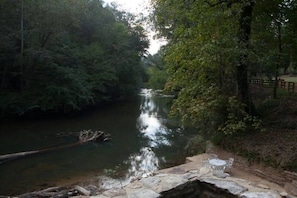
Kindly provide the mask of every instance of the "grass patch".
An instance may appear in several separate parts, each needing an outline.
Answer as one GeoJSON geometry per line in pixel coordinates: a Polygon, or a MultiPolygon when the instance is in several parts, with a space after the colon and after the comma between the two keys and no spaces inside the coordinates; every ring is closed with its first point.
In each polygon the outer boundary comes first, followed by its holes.
{"type": "Polygon", "coordinates": [[[279,78],[283,79],[288,82],[293,82],[297,83],[297,76],[282,76],[279,78]]]}

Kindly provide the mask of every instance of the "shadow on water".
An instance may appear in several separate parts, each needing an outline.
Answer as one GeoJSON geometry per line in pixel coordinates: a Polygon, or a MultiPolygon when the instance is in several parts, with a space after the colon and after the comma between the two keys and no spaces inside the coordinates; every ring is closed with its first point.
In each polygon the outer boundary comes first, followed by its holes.
{"type": "Polygon", "coordinates": [[[117,166],[121,166],[125,170],[121,170],[128,179],[141,176],[147,174],[164,166],[177,158],[180,158],[184,147],[187,142],[187,134],[191,133],[180,127],[178,121],[168,119],[167,115],[172,101],[172,97],[157,94],[150,90],[143,90],[138,97],[134,100],[116,104],[111,107],[98,110],[92,112],[75,118],[66,118],[54,120],[23,121],[11,123],[3,123],[0,127],[0,155],[4,154],[32,150],[77,142],[77,132],[86,129],[101,130],[112,135],[112,141],[107,143],[89,143],[59,150],[30,156],[12,161],[8,163],[0,164],[0,195],[14,195],[59,184],[60,181],[73,181],[77,178],[90,177],[96,177],[104,173],[104,170],[113,169],[117,166]]]}

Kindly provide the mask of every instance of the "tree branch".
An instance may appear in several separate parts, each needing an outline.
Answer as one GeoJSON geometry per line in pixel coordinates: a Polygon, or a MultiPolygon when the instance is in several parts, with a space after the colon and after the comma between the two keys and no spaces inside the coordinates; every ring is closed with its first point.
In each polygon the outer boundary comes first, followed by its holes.
{"type": "Polygon", "coordinates": [[[231,7],[233,3],[239,3],[242,1],[240,0],[219,0],[215,3],[211,3],[207,0],[203,1],[208,4],[210,7],[214,7],[218,5],[220,5],[226,3],[228,8],[229,8],[231,7]]]}
{"type": "Polygon", "coordinates": [[[229,1],[227,0],[219,0],[218,2],[214,3],[210,3],[209,1],[205,0],[204,2],[208,4],[209,6],[213,7],[219,5],[223,3],[227,3],[229,1]]]}

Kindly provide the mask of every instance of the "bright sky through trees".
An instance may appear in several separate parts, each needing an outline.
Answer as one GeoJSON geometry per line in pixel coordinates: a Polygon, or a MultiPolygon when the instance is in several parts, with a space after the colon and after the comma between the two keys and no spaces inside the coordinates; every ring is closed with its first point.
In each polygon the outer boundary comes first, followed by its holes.
{"type": "MultiPolygon", "coordinates": [[[[104,0],[104,2],[108,3],[112,3],[112,2],[116,3],[119,7],[119,8],[131,13],[135,14],[139,14],[141,13],[146,16],[149,12],[148,13],[148,9],[150,6],[150,0],[104,0]]],[[[148,50],[150,54],[154,54],[157,53],[160,47],[160,46],[165,44],[165,42],[160,40],[156,39],[153,38],[154,34],[154,32],[149,32],[150,44],[150,46],[148,50]]]]}

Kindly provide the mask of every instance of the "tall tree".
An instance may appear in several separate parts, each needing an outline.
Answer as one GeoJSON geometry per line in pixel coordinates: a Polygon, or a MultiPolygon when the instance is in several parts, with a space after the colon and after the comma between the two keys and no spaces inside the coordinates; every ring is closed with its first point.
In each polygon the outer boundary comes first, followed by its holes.
{"type": "MultiPolygon", "coordinates": [[[[288,68],[294,60],[294,50],[297,46],[294,40],[297,37],[291,34],[292,28],[296,17],[294,17],[290,14],[292,10],[296,10],[296,4],[294,1],[280,0],[275,0],[271,1],[262,1],[258,2],[255,11],[255,16],[258,16],[253,18],[254,24],[253,26],[254,32],[252,36],[252,40],[253,48],[255,48],[255,54],[260,54],[265,58],[260,59],[255,58],[253,64],[256,64],[260,68],[265,71],[265,74],[269,76],[273,75],[275,79],[279,79],[278,78],[282,68],[285,74],[288,68]],[[261,62],[261,65],[258,63],[261,62]]],[[[275,81],[273,93],[273,96],[276,97],[276,90],[279,82],[275,81]]]]}
{"type": "MultiPolygon", "coordinates": [[[[155,24],[161,35],[166,36],[169,41],[166,51],[166,61],[169,68],[169,79],[167,88],[177,91],[179,95],[172,109],[181,114],[185,120],[190,120],[199,125],[203,124],[211,130],[225,129],[244,130],[245,126],[243,123],[252,121],[255,110],[250,95],[248,79],[249,59],[249,49],[251,30],[251,23],[253,11],[255,4],[254,0],[246,1],[222,1],[218,0],[214,1],[204,1],[200,0],[192,1],[185,1],[177,0],[173,1],[155,0],[155,24]],[[241,109],[232,108],[232,105],[241,109]]],[[[228,132],[232,134],[232,130],[228,132]]]]}

